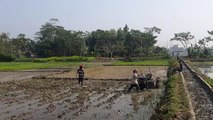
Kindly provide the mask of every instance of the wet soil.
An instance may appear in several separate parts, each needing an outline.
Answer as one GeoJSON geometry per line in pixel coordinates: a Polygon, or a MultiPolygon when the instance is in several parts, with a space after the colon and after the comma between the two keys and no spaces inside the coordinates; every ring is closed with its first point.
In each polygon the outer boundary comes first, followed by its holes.
{"type": "Polygon", "coordinates": [[[189,93],[190,94],[190,98],[192,103],[193,109],[195,113],[195,116],[197,120],[212,120],[213,116],[213,102],[209,94],[205,89],[201,83],[196,79],[193,76],[190,72],[189,70],[184,67],[183,71],[184,77],[186,81],[186,85],[189,93]]]}
{"type": "MultiPolygon", "coordinates": [[[[152,66],[149,72],[149,67],[147,66],[100,66],[96,67],[88,68],[84,69],[85,73],[85,77],[87,78],[100,79],[122,79],[131,78],[132,71],[135,69],[137,69],[139,74],[143,73],[145,75],[147,73],[151,72],[153,74],[153,78],[160,77],[164,79],[165,79],[165,75],[168,67],[164,66],[152,66]]],[[[75,78],[76,76],[76,71],[72,71],[68,72],[64,72],[63,74],[59,74],[50,76],[47,77],[62,78],[75,78]]]]}
{"type": "MultiPolygon", "coordinates": [[[[56,120],[60,119],[67,120],[91,120],[108,119],[112,120],[123,119],[121,120],[130,119],[137,119],[135,120],[144,119],[149,119],[152,114],[154,113],[154,109],[159,101],[159,99],[162,94],[163,89],[151,89],[143,91],[137,92],[133,91],[127,94],[126,91],[129,86],[129,81],[117,81],[89,80],[85,80],[83,86],[78,85],[76,80],[63,80],[41,79],[26,79],[18,80],[17,81],[15,77],[14,80],[4,81],[6,82],[0,82],[0,119],[5,120],[16,120],[25,119],[30,120],[49,119],[56,120]]],[[[102,75],[107,74],[106,78],[112,76],[110,74],[121,68],[114,67],[106,68],[108,70],[105,70],[101,67],[96,67],[87,70],[92,70],[91,75],[98,76],[98,74],[102,75]],[[93,69],[97,69],[101,68],[103,70],[98,73],[93,73],[93,69]],[[105,73],[109,70],[115,71],[113,72],[105,73]]],[[[156,67],[153,71],[156,75],[161,76],[162,80],[166,77],[166,69],[163,67],[156,67]]],[[[126,74],[131,75],[132,66],[122,71],[126,74]]],[[[115,74],[113,78],[118,78],[115,74]]],[[[62,76],[67,73],[62,73],[61,77],[62,76]]]]}
{"type": "Polygon", "coordinates": [[[35,77],[44,76],[55,75],[61,73],[63,73],[69,70],[63,69],[42,69],[40,70],[26,70],[22,71],[6,72],[0,72],[0,82],[12,81],[16,80],[14,81],[18,80],[29,79],[35,77]]]}

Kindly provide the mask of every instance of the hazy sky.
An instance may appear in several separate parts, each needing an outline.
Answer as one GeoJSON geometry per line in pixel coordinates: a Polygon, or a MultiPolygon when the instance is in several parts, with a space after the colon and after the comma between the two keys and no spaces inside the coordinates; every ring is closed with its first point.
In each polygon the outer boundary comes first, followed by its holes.
{"type": "Polygon", "coordinates": [[[155,26],[161,28],[162,31],[158,38],[158,42],[157,45],[168,47],[173,43],[168,42],[174,35],[174,33],[190,31],[194,36],[196,41],[208,35],[206,30],[213,30],[213,0],[0,0],[0,32],[9,32],[11,37],[16,37],[20,33],[24,33],[28,37],[34,39],[35,33],[38,32],[40,27],[51,18],[58,18],[61,26],[65,27],[65,29],[73,30],[92,31],[97,29],[101,29],[105,30],[123,28],[127,24],[130,29],[137,29],[143,31],[145,27],[151,27],[155,26]]]}

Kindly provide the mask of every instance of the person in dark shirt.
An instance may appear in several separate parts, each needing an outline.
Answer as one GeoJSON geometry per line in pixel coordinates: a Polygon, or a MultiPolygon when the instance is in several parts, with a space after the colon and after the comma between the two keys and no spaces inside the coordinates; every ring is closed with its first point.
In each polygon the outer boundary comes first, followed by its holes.
{"type": "Polygon", "coordinates": [[[156,88],[159,88],[160,86],[160,77],[157,77],[156,80],[156,88]]]}
{"type": "Polygon", "coordinates": [[[182,72],[183,66],[180,60],[179,62],[179,72],[182,72]]]}
{"type": "Polygon", "coordinates": [[[84,72],[83,67],[81,64],[78,70],[77,69],[78,80],[78,84],[84,85],[83,84],[84,76],[84,72]]]}

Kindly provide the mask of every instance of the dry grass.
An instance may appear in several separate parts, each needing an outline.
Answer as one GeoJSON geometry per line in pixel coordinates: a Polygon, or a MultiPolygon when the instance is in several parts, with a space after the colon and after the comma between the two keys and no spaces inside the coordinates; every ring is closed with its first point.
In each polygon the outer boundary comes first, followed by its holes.
{"type": "MultiPolygon", "coordinates": [[[[99,66],[97,67],[89,68],[85,69],[85,76],[86,78],[105,79],[111,79],[109,78],[116,79],[122,79],[131,78],[132,71],[135,69],[138,69],[138,72],[139,74],[144,73],[144,74],[149,72],[149,67],[147,66],[99,66]]],[[[167,68],[166,66],[154,66],[150,68],[151,72],[153,75],[153,77],[160,76],[158,77],[162,77],[159,75],[165,75],[167,68]]],[[[76,71],[72,71],[65,73],[51,76],[49,77],[64,78],[75,78],[76,76],[76,71]]]]}

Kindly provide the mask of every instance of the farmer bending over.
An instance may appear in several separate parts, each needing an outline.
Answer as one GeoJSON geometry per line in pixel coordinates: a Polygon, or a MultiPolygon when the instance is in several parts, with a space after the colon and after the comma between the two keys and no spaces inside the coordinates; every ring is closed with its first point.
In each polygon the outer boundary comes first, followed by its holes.
{"type": "Polygon", "coordinates": [[[83,66],[81,64],[78,70],[77,69],[78,80],[78,84],[79,84],[83,85],[84,73],[83,66]]]}
{"type": "Polygon", "coordinates": [[[139,89],[138,80],[138,77],[137,70],[135,70],[137,69],[133,70],[132,78],[130,86],[128,90],[129,93],[133,87],[135,87],[138,93],[139,89]]]}

